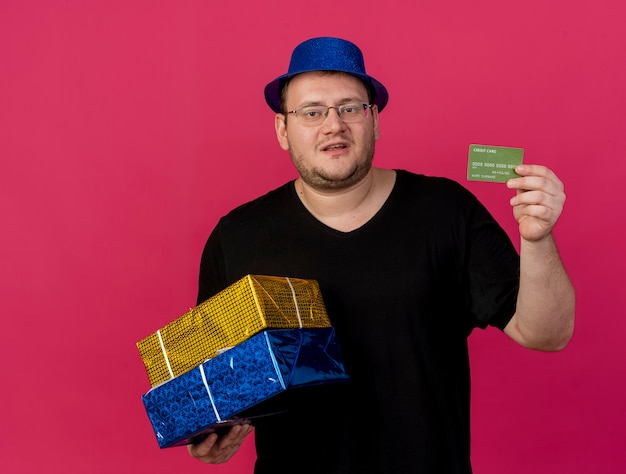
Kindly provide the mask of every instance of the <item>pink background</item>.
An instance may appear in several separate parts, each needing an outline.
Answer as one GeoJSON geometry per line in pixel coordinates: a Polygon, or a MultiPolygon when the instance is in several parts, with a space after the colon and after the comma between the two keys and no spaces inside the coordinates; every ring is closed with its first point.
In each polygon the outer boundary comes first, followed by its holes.
{"type": "Polygon", "coordinates": [[[382,137],[377,149],[376,164],[455,178],[475,192],[517,241],[505,186],[465,181],[467,146],[471,143],[524,147],[526,161],[543,163],[554,169],[566,184],[568,202],[555,236],[578,293],[577,330],[570,347],[558,354],[533,353],[516,346],[496,330],[476,331],[470,338],[473,364],[473,461],[476,473],[622,473],[626,467],[625,305],[623,195],[626,166],[626,33],[623,0],[527,0],[523,2],[445,0],[405,1],[230,2],[155,0],[3,0],[0,4],[0,316],[1,387],[0,467],[5,473],[89,473],[250,472],[254,454],[250,441],[230,464],[210,468],[189,458],[184,448],[159,451],[139,397],[150,387],[134,343],[194,305],[200,251],[217,218],[233,207],[295,177],[289,158],[276,144],[272,114],[262,97],[263,85],[286,70],[291,49],[310,36],[342,35],[363,47],[369,71],[389,88],[391,100],[381,117],[382,137]]]}

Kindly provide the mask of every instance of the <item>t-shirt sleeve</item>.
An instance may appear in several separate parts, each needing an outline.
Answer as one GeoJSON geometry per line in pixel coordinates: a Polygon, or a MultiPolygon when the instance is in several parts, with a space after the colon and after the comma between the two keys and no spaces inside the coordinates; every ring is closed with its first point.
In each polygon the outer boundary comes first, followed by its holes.
{"type": "Polygon", "coordinates": [[[202,303],[228,286],[226,279],[225,263],[220,236],[220,222],[210,234],[203,250],[200,265],[197,304],[202,303]]]}
{"type": "Polygon", "coordinates": [[[504,329],[515,312],[519,283],[519,256],[508,236],[483,205],[477,199],[470,219],[467,237],[467,255],[468,289],[471,315],[475,320],[475,326],[483,328],[489,325],[504,329]]]}

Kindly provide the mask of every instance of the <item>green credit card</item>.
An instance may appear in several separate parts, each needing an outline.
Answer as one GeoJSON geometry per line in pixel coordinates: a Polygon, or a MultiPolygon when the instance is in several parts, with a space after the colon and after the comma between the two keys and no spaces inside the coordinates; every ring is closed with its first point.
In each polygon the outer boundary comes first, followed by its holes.
{"type": "Polygon", "coordinates": [[[516,148],[473,144],[469,146],[467,179],[471,181],[498,182],[505,182],[512,178],[520,176],[514,170],[517,165],[522,164],[524,151],[522,148],[516,148]]]}

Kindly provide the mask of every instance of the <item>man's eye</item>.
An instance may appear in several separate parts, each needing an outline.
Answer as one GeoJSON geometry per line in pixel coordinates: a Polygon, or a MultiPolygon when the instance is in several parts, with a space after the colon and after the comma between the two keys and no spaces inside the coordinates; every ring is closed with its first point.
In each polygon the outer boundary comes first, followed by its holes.
{"type": "Polygon", "coordinates": [[[313,118],[317,117],[321,115],[321,111],[316,109],[310,110],[312,109],[308,109],[303,111],[303,115],[307,117],[308,118],[313,118]]]}

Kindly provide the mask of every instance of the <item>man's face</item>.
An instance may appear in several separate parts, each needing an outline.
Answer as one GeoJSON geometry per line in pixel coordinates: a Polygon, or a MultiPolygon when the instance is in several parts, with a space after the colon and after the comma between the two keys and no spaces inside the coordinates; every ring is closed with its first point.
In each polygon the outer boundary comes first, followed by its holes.
{"type": "MultiPolygon", "coordinates": [[[[314,189],[325,190],[343,189],[358,182],[365,177],[371,168],[374,151],[374,143],[379,138],[378,111],[374,105],[367,116],[356,122],[345,124],[334,109],[329,110],[327,118],[322,124],[314,126],[303,125],[294,114],[278,114],[275,120],[277,136],[281,147],[289,151],[293,161],[303,181],[314,189]]],[[[369,103],[365,85],[353,76],[342,73],[330,73],[310,72],[297,75],[289,82],[285,102],[285,110],[290,111],[309,105],[320,105],[333,106],[356,102],[369,103]]]]}

